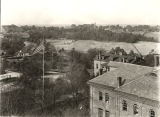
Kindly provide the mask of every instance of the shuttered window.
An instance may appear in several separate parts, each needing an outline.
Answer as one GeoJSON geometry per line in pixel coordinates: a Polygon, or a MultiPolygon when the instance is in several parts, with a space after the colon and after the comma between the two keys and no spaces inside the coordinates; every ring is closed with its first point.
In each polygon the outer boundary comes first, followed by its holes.
{"type": "Polygon", "coordinates": [[[153,109],[150,109],[150,117],[155,117],[155,113],[153,109]]]}
{"type": "Polygon", "coordinates": [[[103,96],[102,92],[99,91],[99,99],[100,101],[103,100],[103,96]]]}
{"type": "Polygon", "coordinates": [[[110,112],[106,110],[105,113],[105,117],[109,117],[110,116],[110,112]]]}
{"type": "Polygon", "coordinates": [[[135,104],[133,106],[133,114],[138,114],[138,106],[139,105],[135,104]]]}
{"type": "Polygon", "coordinates": [[[109,94],[107,93],[105,93],[105,101],[108,102],[109,102],[109,94]]]}

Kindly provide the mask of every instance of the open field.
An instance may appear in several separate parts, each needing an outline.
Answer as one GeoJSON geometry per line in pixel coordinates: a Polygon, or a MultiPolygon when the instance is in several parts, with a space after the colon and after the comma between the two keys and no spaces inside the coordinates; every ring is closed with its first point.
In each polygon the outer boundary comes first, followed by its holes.
{"type": "MultiPolygon", "coordinates": [[[[103,42],[91,40],[80,40],[76,41],[68,40],[46,40],[52,44],[58,49],[64,48],[66,50],[72,50],[70,49],[74,48],[79,51],[86,52],[89,50],[87,49],[94,48],[102,48],[106,50],[107,51],[108,51],[113,48],[117,47],[121,47],[121,48],[125,49],[126,52],[129,52],[130,50],[134,50],[134,52],[138,52],[136,50],[131,43],[119,42],[103,42]]],[[[147,54],[153,49],[157,51],[160,50],[160,43],[152,42],[139,42],[134,44],[141,53],[141,54],[145,55],[147,54]]]]}

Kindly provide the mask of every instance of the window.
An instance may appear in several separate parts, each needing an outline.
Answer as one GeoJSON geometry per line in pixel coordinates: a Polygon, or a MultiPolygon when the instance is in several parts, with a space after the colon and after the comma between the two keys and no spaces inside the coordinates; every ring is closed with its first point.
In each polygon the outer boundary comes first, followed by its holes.
{"type": "Polygon", "coordinates": [[[105,93],[105,101],[108,102],[109,102],[109,97],[108,93],[105,93]]]}
{"type": "Polygon", "coordinates": [[[155,117],[155,113],[153,109],[150,109],[150,117],[155,117]]]}
{"type": "Polygon", "coordinates": [[[98,64],[96,64],[96,68],[98,69],[98,64]]]}
{"type": "Polygon", "coordinates": [[[160,65],[159,64],[159,56],[156,56],[156,63],[157,61],[156,66],[160,65]]]}
{"type": "Polygon", "coordinates": [[[106,72],[107,71],[106,67],[103,67],[103,72],[106,72]]]}
{"type": "Polygon", "coordinates": [[[138,114],[138,106],[139,105],[135,104],[133,106],[133,114],[138,114]]]}
{"type": "Polygon", "coordinates": [[[98,109],[98,117],[103,117],[103,109],[99,108],[98,109]]]}
{"type": "Polygon", "coordinates": [[[99,92],[99,100],[103,100],[103,96],[102,92],[99,92]]]}
{"type": "Polygon", "coordinates": [[[123,100],[122,105],[122,110],[127,111],[127,104],[126,100],[123,100]]]}
{"type": "Polygon", "coordinates": [[[109,117],[110,116],[110,112],[106,110],[105,113],[105,117],[109,117]]]}
{"type": "Polygon", "coordinates": [[[99,70],[99,74],[102,75],[103,73],[103,69],[101,67],[99,70]]]}

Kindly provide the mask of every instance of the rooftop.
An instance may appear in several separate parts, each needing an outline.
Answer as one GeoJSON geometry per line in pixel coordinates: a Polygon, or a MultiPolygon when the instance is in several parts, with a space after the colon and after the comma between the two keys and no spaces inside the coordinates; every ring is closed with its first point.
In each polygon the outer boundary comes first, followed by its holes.
{"type": "Polygon", "coordinates": [[[159,93],[160,93],[158,85],[160,82],[158,78],[158,77],[155,76],[155,75],[148,73],[150,74],[146,74],[132,81],[127,84],[125,84],[118,88],[116,89],[119,91],[131,94],[136,95],[140,97],[148,98],[152,100],[155,100],[160,101],[159,97],[159,93]]]}
{"type": "Polygon", "coordinates": [[[118,68],[112,71],[108,72],[107,72],[89,81],[89,83],[94,83],[105,86],[113,87],[114,89],[119,91],[128,93],[147,98],[154,100],[157,100],[158,98],[158,83],[159,83],[157,75],[156,75],[157,73],[153,67],[150,67],[138,65],[126,63],[110,61],[108,65],[114,67],[118,68]],[[117,79],[117,77],[121,77],[126,80],[124,84],[125,85],[123,85],[119,87],[117,79]]]}

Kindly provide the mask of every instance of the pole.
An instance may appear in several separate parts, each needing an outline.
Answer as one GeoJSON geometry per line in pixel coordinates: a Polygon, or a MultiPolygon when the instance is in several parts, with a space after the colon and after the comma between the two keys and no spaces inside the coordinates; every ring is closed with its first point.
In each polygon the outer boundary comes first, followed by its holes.
{"type": "MultiPolygon", "coordinates": [[[[2,5],[1,7],[1,0],[0,1],[0,20],[1,18],[1,11],[2,13],[1,9],[2,5]]],[[[2,32],[2,28],[1,19],[0,22],[0,32],[2,32]]]]}
{"type": "MultiPolygon", "coordinates": [[[[44,106],[44,46],[43,49],[43,90],[42,99],[43,105],[41,106],[44,106]]],[[[43,37],[43,41],[42,39],[43,43],[43,47],[44,45],[44,34],[43,37]]]]}
{"type": "Polygon", "coordinates": [[[52,63],[52,69],[53,67],[53,49],[52,52],[52,59],[51,57],[52,63]]]}

